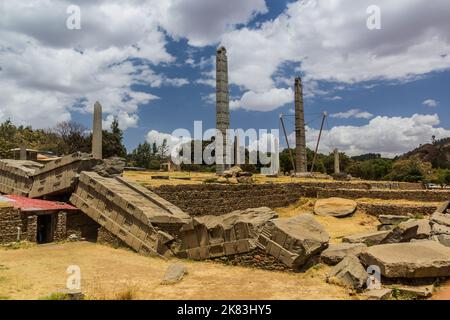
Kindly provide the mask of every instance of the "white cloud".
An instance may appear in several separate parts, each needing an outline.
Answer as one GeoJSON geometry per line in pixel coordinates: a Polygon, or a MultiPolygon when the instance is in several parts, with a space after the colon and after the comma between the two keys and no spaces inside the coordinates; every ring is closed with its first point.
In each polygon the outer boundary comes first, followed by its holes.
{"type": "Polygon", "coordinates": [[[293,103],[294,99],[294,94],[291,88],[286,89],[282,88],[280,89],[274,88],[267,91],[262,92],[258,92],[250,91],[244,93],[240,100],[234,100],[230,102],[230,109],[236,109],[241,108],[246,110],[257,111],[271,111],[276,109],[288,103],[293,103]]]}
{"type": "Polygon", "coordinates": [[[39,0],[18,2],[4,1],[0,3],[0,85],[2,92],[0,103],[3,108],[0,121],[8,118],[17,123],[31,125],[38,127],[49,127],[62,120],[70,120],[72,112],[91,113],[96,100],[102,103],[106,120],[118,115],[120,126],[124,129],[137,125],[138,119],[137,113],[139,106],[159,98],[149,93],[137,92],[130,88],[134,83],[154,88],[166,85],[179,87],[188,84],[188,79],[178,78],[170,78],[162,74],[155,73],[149,66],[173,62],[174,58],[165,50],[166,40],[163,31],[158,28],[158,13],[161,9],[157,1],[143,2],[132,0],[126,2],[117,0],[105,1],[81,1],[81,30],[68,30],[65,25],[68,15],[65,11],[71,1],[39,0]],[[129,61],[133,58],[141,58],[141,64],[134,64],[129,61]]]}
{"type": "Polygon", "coordinates": [[[341,112],[333,114],[331,114],[331,117],[335,118],[344,119],[354,118],[361,119],[368,119],[373,118],[374,115],[370,113],[365,111],[361,111],[360,109],[351,109],[345,112],[341,112]]]}
{"type": "Polygon", "coordinates": [[[173,38],[187,38],[191,46],[201,46],[212,45],[220,41],[221,34],[234,29],[236,25],[245,24],[249,22],[258,14],[267,12],[267,8],[264,0],[229,0],[225,1],[221,0],[172,0],[168,1],[162,1],[164,8],[164,13],[161,17],[161,25],[173,38]]]}
{"type": "Polygon", "coordinates": [[[279,67],[286,62],[300,63],[299,69],[304,75],[304,84],[317,79],[351,84],[371,80],[407,80],[434,71],[444,70],[450,68],[450,22],[447,18],[450,14],[450,6],[447,0],[436,0],[431,3],[419,0],[380,0],[376,3],[381,7],[382,17],[382,30],[371,31],[366,28],[367,15],[366,9],[373,2],[369,0],[354,1],[336,0],[307,0],[290,3],[285,12],[273,20],[268,21],[255,28],[246,27],[226,33],[222,38],[222,44],[226,46],[228,52],[231,82],[248,90],[263,92],[273,89],[276,84],[274,78],[279,67]]]}
{"type": "MultiPolygon", "coordinates": [[[[379,116],[371,120],[367,125],[361,126],[337,126],[323,132],[319,153],[326,153],[331,152],[335,147],[349,155],[358,155],[368,153],[378,153],[388,157],[393,157],[412,150],[423,144],[431,142],[431,138],[434,134],[438,139],[450,136],[450,130],[439,127],[440,121],[438,114],[428,115],[415,114],[410,117],[391,117],[379,116]]],[[[318,141],[319,130],[312,128],[307,128],[307,143],[308,147],[313,149],[318,141]]],[[[295,134],[290,134],[290,140],[295,142],[295,134]]]]}
{"type": "Polygon", "coordinates": [[[428,99],[424,101],[423,104],[424,105],[428,107],[432,107],[430,108],[437,107],[439,104],[439,102],[435,100],[431,99],[428,99]]]}

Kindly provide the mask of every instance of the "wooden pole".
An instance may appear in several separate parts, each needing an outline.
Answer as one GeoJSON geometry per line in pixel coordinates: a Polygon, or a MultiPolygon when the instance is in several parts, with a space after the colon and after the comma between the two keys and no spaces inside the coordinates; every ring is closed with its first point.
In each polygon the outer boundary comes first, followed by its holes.
{"type": "Polygon", "coordinates": [[[294,172],[297,172],[295,162],[292,153],[292,151],[289,144],[288,138],[285,127],[283,117],[285,115],[281,114],[280,116],[280,120],[284,134],[285,138],[289,153],[290,157],[294,172]]]}
{"type": "Polygon", "coordinates": [[[324,123],[327,116],[327,112],[324,112],[323,115],[320,131],[316,147],[312,164],[311,169],[311,173],[313,173],[314,168],[317,156],[319,146],[323,129],[324,123]]]}

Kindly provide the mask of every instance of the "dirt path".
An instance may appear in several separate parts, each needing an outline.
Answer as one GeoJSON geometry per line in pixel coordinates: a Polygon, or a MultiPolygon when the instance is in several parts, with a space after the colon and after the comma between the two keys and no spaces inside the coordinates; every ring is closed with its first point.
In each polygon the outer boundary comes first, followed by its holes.
{"type": "Polygon", "coordinates": [[[303,274],[283,273],[227,266],[211,262],[197,262],[181,261],[189,268],[189,275],[179,284],[167,286],[159,285],[168,264],[177,260],[168,262],[153,258],[144,257],[124,249],[118,249],[91,243],[74,243],[53,244],[17,250],[0,250],[0,299],[37,299],[64,288],[66,281],[66,268],[70,265],[80,265],[82,276],[82,289],[90,299],[113,299],[125,292],[133,290],[136,299],[307,299],[351,299],[347,290],[336,286],[327,284],[324,279],[329,267],[314,268],[303,274]]]}

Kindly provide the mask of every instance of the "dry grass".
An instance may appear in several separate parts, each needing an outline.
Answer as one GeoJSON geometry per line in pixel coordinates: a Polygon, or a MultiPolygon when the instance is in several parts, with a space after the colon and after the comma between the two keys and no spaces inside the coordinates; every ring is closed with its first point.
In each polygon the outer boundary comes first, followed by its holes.
{"type": "Polygon", "coordinates": [[[184,299],[188,300],[199,299],[229,299],[233,300],[246,299],[254,300],[263,299],[351,299],[346,289],[325,283],[325,277],[330,268],[326,266],[314,267],[305,273],[297,274],[282,272],[274,272],[230,266],[209,262],[199,262],[175,260],[165,261],[155,258],[144,257],[130,251],[84,242],[37,246],[32,248],[10,251],[0,250],[0,260],[6,268],[0,269],[0,276],[5,278],[0,287],[0,296],[16,299],[36,299],[64,289],[66,281],[66,267],[75,264],[81,266],[82,290],[87,299],[184,299]],[[162,285],[161,281],[169,264],[177,262],[185,264],[189,271],[189,276],[179,283],[169,286],[162,285]]]}
{"type": "MultiPolygon", "coordinates": [[[[342,218],[315,216],[315,218],[328,232],[331,238],[330,242],[335,243],[341,242],[341,239],[346,236],[358,233],[373,231],[376,231],[376,228],[379,223],[376,217],[370,216],[359,210],[350,217],[342,218]]],[[[303,198],[298,202],[288,207],[275,209],[280,217],[292,217],[303,214],[312,213],[316,199],[303,198]]]]}

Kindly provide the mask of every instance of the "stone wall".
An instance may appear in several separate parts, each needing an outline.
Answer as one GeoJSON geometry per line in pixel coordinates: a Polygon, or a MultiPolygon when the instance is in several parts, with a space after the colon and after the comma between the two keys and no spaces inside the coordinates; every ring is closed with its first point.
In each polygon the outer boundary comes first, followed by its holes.
{"type": "Polygon", "coordinates": [[[398,205],[390,204],[368,203],[358,203],[358,208],[364,211],[368,214],[375,216],[384,215],[396,215],[405,216],[411,214],[415,216],[424,215],[430,215],[434,213],[438,206],[428,205],[418,206],[410,205],[398,205]]]}
{"type": "Polygon", "coordinates": [[[55,222],[54,241],[61,241],[66,239],[67,237],[66,230],[67,214],[64,212],[59,212],[55,217],[56,221],[55,222]]]}
{"type": "Polygon", "coordinates": [[[26,240],[30,242],[36,242],[37,240],[37,217],[36,215],[33,215],[29,216],[25,216],[23,217],[24,225],[24,230],[26,230],[26,240]],[[25,225],[26,222],[26,227],[25,225]]]}
{"type": "Polygon", "coordinates": [[[90,241],[95,241],[97,238],[98,230],[101,226],[93,220],[88,216],[81,212],[71,212],[66,215],[66,236],[75,235],[79,238],[84,238],[90,241]]]}
{"type": "Polygon", "coordinates": [[[450,191],[414,190],[407,189],[419,184],[397,183],[389,184],[393,188],[397,187],[402,189],[373,189],[372,187],[386,186],[385,183],[374,184],[368,183],[330,182],[307,182],[309,183],[263,184],[246,184],[236,185],[214,184],[184,185],[165,185],[152,188],[151,190],[193,216],[212,215],[221,215],[232,211],[265,206],[272,208],[283,207],[296,203],[302,197],[318,198],[339,197],[354,199],[363,198],[373,198],[390,200],[395,199],[401,199],[419,201],[444,201],[450,199],[450,191]],[[353,189],[344,189],[348,187],[353,189]]]}
{"type": "Polygon", "coordinates": [[[288,184],[253,184],[231,185],[212,184],[190,185],[183,185],[171,186],[167,185],[152,189],[157,194],[180,208],[192,216],[215,215],[220,215],[228,213],[232,211],[265,206],[272,208],[288,206],[298,201],[300,197],[305,196],[304,190],[299,184],[293,183],[288,184]]]}
{"type": "Polygon", "coordinates": [[[450,200],[450,190],[375,190],[377,189],[369,190],[347,189],[334,189],[308,188],[310,190],[306,193],[316,194],[318,198],[340,197],[350,199],[356,199],[367,198],[389,200],[406,200],[424,202],[444,202],[450,200]]]}
{"type": "Polygon", "coordinates": [[[13,242],[17,241],[18,229],[16,228],[21,228],[21,240],[24,240],[26,238],[27,234],[23,232],[23,224],[21,215],[19,210],[15,209],[12,207],[5,207],[0,209],[0,243],[6,243],[13,242]]]}
{"type": "Polygon", "coordinates": [[[97,243],[109,245],[114,247],[115,248],[129,248],[129,246],[121,240],[106,229],[103,227],[99,227],[98,232],[97,243]]]}

